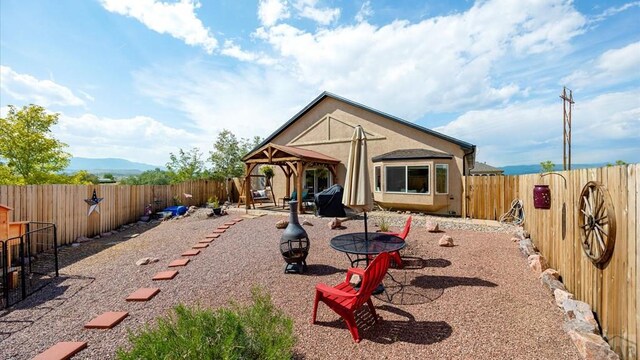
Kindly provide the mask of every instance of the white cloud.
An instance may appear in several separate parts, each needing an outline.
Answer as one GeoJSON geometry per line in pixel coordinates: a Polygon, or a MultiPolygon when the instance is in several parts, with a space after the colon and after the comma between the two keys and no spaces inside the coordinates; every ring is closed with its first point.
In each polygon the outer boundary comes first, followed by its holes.
{"type": "Polygon", "coordinates": [[[361,22],[365,21],[374,14],[374,13],[371,6],[371,2],[368,0],[361,5],[361,7],[355,17],[356,22],[361,22]]]}
{"type": "Polygon", "coordinates": [[[52,129],[56,137],[69,145],[69,151],[74,156],[95,158],[104,157],[114,157],[161,165],[167,162],[170,151],[175,153],[180,148],[186,149],[194,146],[203,145],[199,137],[182,129],[170,127],[150,117],[140,116],[123,119],[114,119],[87,114],[76,117],[60,114],[59,123],[52,129]]]}
{"type": "Polygon", "coordinates": [[[311,19],[321,25],[328,25],[332,23],[337,20],[340,16],[341,12],[339,8],[330,8],[326,7],[322,8],[318,6],[318,0],[294,0],[293,7],[297,10],[300,17],[311,19]]]}
{"type": "Polygon", "coordinates": [[[599,22],[604,20],[619,13],[634,7],[640,6],[640,1],[629,2],[618,7],[611,7],[606,9],[606,10],[590,19],[591,22],[599,22]]]}
{"type": "Polygon", "coordinates": [[[55,105],[70,106],[82,106],[86,103],[78,97],[69,89],[50,80],[40,80],[28,74],[21,74],[16,72],[7,66],[0,66],[0,89],[15,100],[45,106],[55,105]]]}
{"type": "Polygon", "coordinates": [[[230,40],[226,40],[222,49],[221,54],[232,57],[241,61],[248,62],[253,62],[258,64],[267,65],[275,65],[277,62],[277,60],[266,55],[262,53],[258,53],[244,50],[241,47],[230,40]]]}
{"type": "Polygon", "coordinates": [[[181,0],[176,3],[168,3],[155,0],[137,0],[133,1],[125,0],[100,0],[104,8],[109,11],[118,14],[132,17],[136,19],[152,30],[162,34],[168,33],[175,38],[182,40],[188,45],[197,46],[202,46],[210,55],[217,46],[217,42],[210,32],[196,16],[195,10],[201,6],[199,2],[195,0],[181,0]]]}
{"type": "Polygon", "coordinates": [[[290,13],[288,9],[288,4],[287,0],[259,0],[258,9],[258,16],[263,26],[272,26],[276,24],[279,20],[286,19],[290,17],[290,13]]]}
{"type": "Polygon", "coordinates": [[[239,137],[267,136],[279,127],[318,94],[314,88],[306,88],[287,73],[271,69],[266,70],[252,65],[239,66],[237,71],[233,72],[211,68],[199,63],[191,63],[181,67],[169,69],[160,66],[140,71],[133,75],[139,91],[165,106],[175,108],[185,113],[197,128],[200,137],[212,143],[220,130],[229,129],[239,137]]]}
{"type": "Polygon", "coordinates": [[[591,86],[601,86],[640,80],[640,42],[635,42],[621,48],[608,50],[602,54],[592,63],[562,79],[562,84],[578,89],[591,86]]]}
{"type": "MultiPolygon", "coordinates": [[[[563,130],[561,101],[554,103],[543,103],[533,101],[493,109],[467,112],[448,124],[434,130],[478,145],[478,158],[494,165],[523,164],[536,164],[542,161],[551,160],[557,163],[562,160],[562,138],[563,130]]],[[[623,159],[629,162],[640,162],[640,89],[627,92],[604,94],[594,98],[577,102],[573,110],[572,119],[572,163],[587,163],[613,161],[623,159]]]]}
{"type": "Polygon", "coordinates": [[[524,94],[519,83],[502,83],[491,76],[497,62],[553,50],[560,51],[568,46],[571,38],[581,32],[586,20],[563,0],[530,1],[516,2],[507,0],[479,1],[468,11],[424,20],[417,23],[398,21],[379,27],[363,22],[352,25],[310,32],[285,23],[255,32],[257,37],[268,42],[280,57],[279,64],[290,69],[290,73],[302,83],[319,90],[328,90],[411,120],[419,118],[430,112],[458,111],[462,108],[475,107],[507,101],[516,94],[524,94]]]}

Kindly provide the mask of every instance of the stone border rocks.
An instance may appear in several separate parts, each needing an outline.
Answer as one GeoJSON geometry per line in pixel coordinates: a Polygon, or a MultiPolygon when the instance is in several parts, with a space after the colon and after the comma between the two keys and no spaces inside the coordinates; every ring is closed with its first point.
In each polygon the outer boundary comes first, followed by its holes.
{"type": "Polygon", "coordinates": [[[538,274],[541,282],[550,290],[554,297],[556,305],[564,312],[563,330],[570,336],[582,358],[587,360],[604,359],[609,360],[620,359],[601,335],[601,330],[590,305],[582,301],[574,300],[574,295],[567,290],[561,280],[560,275],[555,269],[549,268],[547,261],[534,245],[530,238],[530,233],[519,227],[514,235],[513,242],[518,241],[519,248],[523,255],[527,258],[529,267],[538,274]]]}

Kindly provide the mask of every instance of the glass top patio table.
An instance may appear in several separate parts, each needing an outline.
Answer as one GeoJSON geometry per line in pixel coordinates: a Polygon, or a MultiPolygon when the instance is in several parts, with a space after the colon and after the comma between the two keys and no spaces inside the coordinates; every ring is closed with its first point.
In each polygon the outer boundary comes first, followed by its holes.
{"type": "Polygon", "coordinates": [[[358,262],[364,260],[368,262],[369,256],[379,254],[383,252],[392,252],[400,250],[406,246],[405,241],[400,237],[388,234],[376,232],[368,233],[360,232],[362,233],[350,233],[338,235],[330,240],[330,246],[334,249],[341,252],[346,253],[353,266],[358,262]],[[362,255],[365,259],[351,259],[350,254],[355,255],[362,255]]]}

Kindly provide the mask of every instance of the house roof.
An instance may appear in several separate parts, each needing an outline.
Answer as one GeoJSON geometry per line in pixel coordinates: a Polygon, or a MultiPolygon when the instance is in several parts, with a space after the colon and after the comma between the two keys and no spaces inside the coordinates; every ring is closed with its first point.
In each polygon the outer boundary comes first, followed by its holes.
{"type": "Polygon", "coordinates": [[[504,170],[485,164],[487,163],[476,162],[473,168],[470,172],[472,173],[470,174],[481,174],[485,173],[500,174],[504,173],[504,170]]]}
{"type": "Polygon", "coordinates": [[[456,144],[466,151],[464,153],[471,153],[475,152],[476,145],[465,142],[426,128],[388,114],[345,98],[339,96],[326,91],[325,91],[307,105],[273,133],[266,137],[264,141],[249,152],[252,153],[259,148],[270,142],[279,134],[286,129],[298,119],[303,116],[308,112],[316,105],[326,98],[332,98],[350,105],[373,113],[380,116],[396,122],[405,125],[414,129],[456,144]]]}
{"type": "Polygon", "coordinates": [[[394,160],[404,160],[427,159],[449,159],[453,158],[453,155],[441,152],[424,149],[403,149],[401,150],[395,150],[372,158],[373,162],[385,161],[394,160]]]}

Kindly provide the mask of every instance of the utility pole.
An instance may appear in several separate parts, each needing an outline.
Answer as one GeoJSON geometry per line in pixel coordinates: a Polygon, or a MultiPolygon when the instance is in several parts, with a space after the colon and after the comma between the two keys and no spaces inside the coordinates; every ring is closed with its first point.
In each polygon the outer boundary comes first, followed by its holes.
{"type": "Polygon", "coordinates": [[[560,97],[563,101],[563,170],[571,170],[571,134],[572,112],[572,107],[575,102],[573,100],[572,90],[563,87],[563,91],[560,97]],[[566,94],[568,89],[568,95],[566,94]]]}

